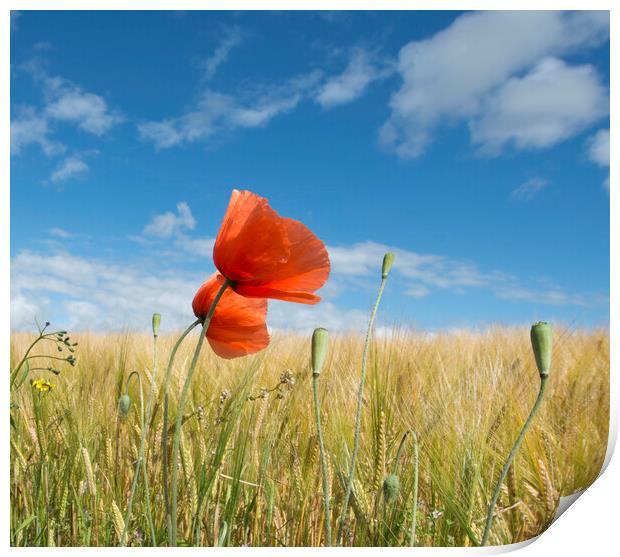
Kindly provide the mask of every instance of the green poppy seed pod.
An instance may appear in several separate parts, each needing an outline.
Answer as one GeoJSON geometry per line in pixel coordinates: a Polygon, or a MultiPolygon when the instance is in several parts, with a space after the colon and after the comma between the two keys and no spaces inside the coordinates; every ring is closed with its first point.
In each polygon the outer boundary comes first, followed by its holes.
{"type": "Polygon", "coordinates": [[[386,502],[391,502],[395,500],[398,496],[400,491],[400,482],[398,477],[394,474],[389,474],[385,479],[383,483],[383,494],[386,502]]]}
{"type": "Polygon", "coordinates": [[[128,414],[131,407],[132,402],[130,397],[127,393],[122,395],[119,401],[119,412],[122,417],[126,417],[128,414]]]}
{"type": "Polygon", "coordinates": [[[382,278],[386,279],[392,267],[394,261],[395,255],[391,252],[387,252],[384,256],[383,260],[382,269],[382,278]]]}
{"type": "Polygon", "coordinates": [[[548,376],[551,365],[552,353],[552,328],[550,324],[546,322],[538,322],[531,326],[531,342],[536,362],[541,378],[548,376]]]}
{"type": "Polygon", "coordinates": [[[153,336],[156,337],[158,336],[161,320],[161,315],[158,313],[154,313],[152,317],[152,322],[153,336]]]}
{"type": "Polygon", "coordinates": [[[316,328],[313,333],[312,338],[312,350],[311,359],[313,375],[318,376],[322,369],[327,352],[329,335],[327,329],[323,328],[316,328]]]}

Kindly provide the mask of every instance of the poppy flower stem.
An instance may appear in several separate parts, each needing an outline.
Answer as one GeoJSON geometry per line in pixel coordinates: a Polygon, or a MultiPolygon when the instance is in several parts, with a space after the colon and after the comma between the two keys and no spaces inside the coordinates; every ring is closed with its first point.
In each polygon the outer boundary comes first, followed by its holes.
{"type": "Polygon", "coordinates": [[[504,481],[515,456],[519,449],[524,439],[525,435],[541,405],[544,395],[548,378],[548,375],[541,375],[540,387],[538,395],[533,407],[515,442],[502,470],[494,491],[488,510],[485,528],[482,540],[480,546],[487,546],[493,521],[495,507],[504,481]]]}
{"type": "Polygon", "coordinates": [[[328,478],[329,478],[326,459],[323,435],[321,424],[320,404],[319,399],[318,387],[319,373],[313,374],[313,390],[315,413],[315,417],[317,426],[323,481],[323,488],[325,515],[325,546],[331,546],[331,529],[330,506],[330,498],[328,478]]]}
{"type": "Polygon", "coordinates": [[[386,284],[389,268],[386,269],[386,264],[387,254],[386,254],[381,282],[376,301],[372,311],[366,336],[362,359],[360,383],[358,393],[354,438],[354,442],[347,485],[342,510],[337,538],[338,545],[342,545],[342,535],[347,520],[349,503],[355,474],[355,469],[357,456],[359,449],[359,442],[361,426],[361,418],[363,402],[363,395],[366,373],[367,359],[371,337],[375,319],[380,301],[386,284]]]}
{"type": "Polygon", "coordinates": [[[167,520],[168,532],[169,540],[172,535],[172,524],[170,506],[170,499],[168,489],[169,485],[168,478],[168,415],[169,387],[171,372],[174,360],[177,352],[184,339],[193,329],[201,323],[201,319],[197,319],[183,332],[174,345],[170,354],[164,380],[163,426],[162,437],[161,452],[163,456],[162,461],[162,469],[164,496],[167,520]]]}
{"type": "Polygon", "coordinates": [[[171,465],[171,532],[170,543],[173,547],[177,545],[177,506],[178,484],[178,461],[180,445],[180,436],[183,417],[183,413],[191,382],[206,334],[217,305],[226,290],[232,283],[231,279],[226,278],[216,295],[203,322],[202,330],[189,367],[178,404],[174,430],[173,445],[171,465]]]}

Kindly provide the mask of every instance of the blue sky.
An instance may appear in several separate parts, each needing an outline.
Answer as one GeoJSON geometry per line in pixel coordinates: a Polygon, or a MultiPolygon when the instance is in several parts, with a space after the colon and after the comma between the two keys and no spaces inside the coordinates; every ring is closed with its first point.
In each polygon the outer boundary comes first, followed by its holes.
{"type": "Polygon", "coordinates": [[[328,246],[333,269],[319,306],[270,303],[269,326],[307,330],[322,324],[335,330],[363,329],[378,282],[382,254],[394,249],[397,259],[381,309],[380,326],[407,325],[430,330],[549,320],[575,326],[607,326],[609,318],[609,25],[606,12],[461,13],[457,12],[39,12],[11,14],[11,312],[13,329],[31,328],[35,317],[75,329],[148,329],[152,311],[161,311],[166,328],[178,328],[191,320],[191,300],[198,285],[212,272],[211,247],[233,187],[248,189],[268,198],[277,212],[304,221],[328,246]]]}

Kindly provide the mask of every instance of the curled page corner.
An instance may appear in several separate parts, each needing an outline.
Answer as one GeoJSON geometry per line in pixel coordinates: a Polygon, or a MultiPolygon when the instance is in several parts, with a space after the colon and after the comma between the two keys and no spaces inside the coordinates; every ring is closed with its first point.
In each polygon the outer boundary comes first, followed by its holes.
{"type": "Polygon", "coordinates": [[[574,493],[566,496],[561,496],[554,516],[551,523],[552,524],[588,489],[589,488],[585,488],[574,493]]]}

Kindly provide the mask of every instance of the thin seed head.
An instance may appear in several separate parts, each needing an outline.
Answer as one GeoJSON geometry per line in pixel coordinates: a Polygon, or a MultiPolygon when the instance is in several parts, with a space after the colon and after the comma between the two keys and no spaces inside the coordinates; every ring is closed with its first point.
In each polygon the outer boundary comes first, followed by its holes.
{"type": "Polygon", "coordinates": [[[87,484],[89,490],[92,496],[96,496],[96,486],[95,477],[92,466],[91,460],[87,448],[83,447],[81,449],[85,467],[87,484]]]}
{"type": "Polygon", "coordinates": [[[118,539],[120,543],[123,543],[123,533],[125,529],[125,522],[121,512],[114,500],[113,499],[111,504],[112,512],[112,520],[115,532],[118,539]]]}

